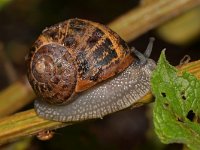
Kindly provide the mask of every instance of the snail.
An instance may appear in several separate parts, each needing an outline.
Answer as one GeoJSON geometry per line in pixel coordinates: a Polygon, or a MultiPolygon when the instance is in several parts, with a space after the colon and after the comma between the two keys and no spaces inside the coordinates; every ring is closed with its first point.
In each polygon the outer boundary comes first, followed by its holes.
{"type": "Polygon", "coordinates": [[[50,120],[65,122],[81,121],[91,119],[104,117],[104,116],[131,106],[147,93],[150,89],[150,76],[156,65],[152,59],[149,59],[152,49],[154,39],[151,38],[146,50],[143,54],[133,48],[129,48],[125,41],[119,37],[116,33],[104,25],[94,22],[82,19],[75,18],[61,22],[43,30],[42,34],[38,38],[33,45],[27,57],[28,73],[28,78],[32,87],[39,99],[35,100],[34,105],[36,113],[41,117],[50,120]]]}

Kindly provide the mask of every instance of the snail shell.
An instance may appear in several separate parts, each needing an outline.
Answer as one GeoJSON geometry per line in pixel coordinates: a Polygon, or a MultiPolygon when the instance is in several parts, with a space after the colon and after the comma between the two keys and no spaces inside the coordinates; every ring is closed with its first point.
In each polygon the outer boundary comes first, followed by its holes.
{"type": "Polygon", "coordinates": [[[35,92],[41,98],[35,101],[35,109],[37,114],[42,117],[51,120],[64,122],[85,120],[95,118],[101,118],[106,115],[123,109],[129,107],[133,104],[150,90],[150,84],[149,82],[151,73],[155,66],[155,62],[148,58],[151,52],[153,42],[150,43],[144,55],[133,49],[130,49],[127,45],[117,34],[107,27],[105,26],[91,21],[79,19],[70,19],[45,29],[34,44],[28,56],[27,62],[28,68],[28,78],[35,92]]]}

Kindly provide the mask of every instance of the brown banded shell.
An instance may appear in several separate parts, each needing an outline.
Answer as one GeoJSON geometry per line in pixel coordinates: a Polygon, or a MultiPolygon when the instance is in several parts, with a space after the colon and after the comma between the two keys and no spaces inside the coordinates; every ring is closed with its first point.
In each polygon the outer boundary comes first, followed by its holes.
{"type": "Polygon", "coordinates": [[[36,94],[44,100],[52,104],[57,104],[68,103],[76,93],[86,90],[98,83],[112,77],[113,76],[124,70],[132,63],[134,59],[132,54],[126,43],[115,33],[110,29],[103,25],[91,21],[79,19],[70,19],[45,29],[34,44],[30,52],[27,60],[28,68],[28,78],[36,94]]]}

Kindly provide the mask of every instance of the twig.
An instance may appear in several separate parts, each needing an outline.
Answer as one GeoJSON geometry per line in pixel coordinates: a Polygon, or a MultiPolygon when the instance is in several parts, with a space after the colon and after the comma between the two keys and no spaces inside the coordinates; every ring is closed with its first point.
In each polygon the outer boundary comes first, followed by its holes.
{"type": "Polygon", "coordinates": [[[189,9],[199,5],[200,4],[200,0],[159,0],[155,1],[155,0],[150,3],[150,4],[142,6],[132,10],[124,15],[123,15],[115,20],[109,24],[110,28],[111,28],[118,33],[121,37],[127,41],[130,41],[141,35],[149,30],[154,28],[172,18],[184,12],[189,9]]]}
{"type": "Polygon", "coordinates": [[[20,137],[22,137],[28,135],[32,135],[38,132],[39,131],[43,131],[41,130],[50,128],[49,129],[53,128],[55,129],[58,127],[62,127],[70,124],[65,124],[60,122],[56,122],[45,120],[41,118],[37,117],[33,109],[27,111],[18,113],[9,117],[7,117],[1,120],[0,123],[0,142],[1,144],[15,140],[20,137]]]}
{"type": "Polygon", "coordinates": [[[4,90],[0,92],[0,117],[2,117],[12,113],[21,108],[31,101],[32,101],[35,96],[35,95],[32,90],[26,78],[23,78],[15,82],[10,86],[4,90]]]}

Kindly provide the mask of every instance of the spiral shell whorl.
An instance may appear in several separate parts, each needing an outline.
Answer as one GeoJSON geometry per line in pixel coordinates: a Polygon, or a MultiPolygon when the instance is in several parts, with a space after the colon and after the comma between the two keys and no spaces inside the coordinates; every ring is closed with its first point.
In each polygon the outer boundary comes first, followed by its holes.
{"type": "Polygon", "coordinates": [[[38,96],[42,98],[50,103],[59,104],[65,103],[69,101],[72,94],[73,94],[76,84],[76,69],[71,56],[70,55],[63,46],[51,43],[52,44],[45,45],[39,48],[35,54],[32,59],[31,70],[32,71],[29,77],[32,81],[33,87],[38,96]]]}
{"type": "Polygon", "coordinates": [[[104,25],[89,21],[80,19],[69,19],[69,20],[62,22],[45,29],[34,44],[30,52],[27,60],[28,68],[28,78],[36,94],[44,100],[54,104],[60,104],[69,102],[74,94],[88,89],[96,84],[109,78],[121,72],[129,66],[133,61],[133,57],[126,43],[115,33],[104,25]]]}

